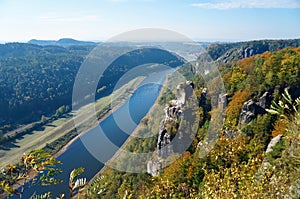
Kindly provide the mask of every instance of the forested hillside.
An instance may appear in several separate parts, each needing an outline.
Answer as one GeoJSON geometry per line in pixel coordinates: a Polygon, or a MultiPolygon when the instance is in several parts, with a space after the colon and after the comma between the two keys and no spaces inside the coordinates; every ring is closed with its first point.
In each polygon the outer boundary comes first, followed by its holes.
{"type": "Polygon", "coordinates": [[[238,60],[240,59],[249,57],[254,55],[263,53],[267,51],[273,52],[282,49],[286,47],[298,47],[300,44],[300,39],[294,39],[292,40],[262,40],[243,42],[230,43],[216,44],[211,44],[207,49],[208,54],[212,57],[213,60],[216,60],[221,63],[225,63],[238,60]]]}
{"type": "MultiPolygon", "coordinates": [[[[93,198],[208,198],[298,198],[300,194],[299,190],[300,162],[300,128],[299,124],[300,104],[299,92],[300,78],[300,47],[294,48],[289,47],[275,52],[268,52],[219,66],[226,87],[228,104],[226,108],[226,117],[222,133],[213,149],[205,157],[199,158],[200,149],[199,145],[206,135],[210,120],[209,99],[199,107],[202,118],[197,134],[192,145],[181,157],[161,171],[160,175],[152,177],[148,174],[131,174],[117,171],[113,169],[107,168],[87,187],[87,191],[83,196],[93,198]],[[248,120],[243,120],[244,116],[248,120]]],[[[145,139],[135,139],[125,147],[133,152],[146,152],[156,148],[157,139],[149,138],[145,139]]],[[[203,93],[204,81],[197,75],[191,79],[195,84],[195,93],[203,93]]],[[[152,124],[155,119],[150,117],[145,120],[144,126],[152,124]]],[[[168,90],[163,96],[163,100],[168,96],[172,96],[172,92],[168,90]]]]}
{"type": "Polygon", "coordinates": [[[59,106],[70,104],[71,90],[77,71],[85,57],[93,47],[73,47],[68,49],[57,46],[47,46],[43,47],[31,44],[17,43],[11,43],[0,46],[0,87],[1,91],[0,96],[0,108],[1,106],[0,120],[2,125],[6,124],[28,122],[40,118],[42,114],[48,114],[54,112],[59,106]]]}
{"type": "MultiPolygon", "coordinates": [[[[67,48],[56,46],[40,46],[31,44],[17,43],[8,43],[10,44],[0,45],[0,110],[0,126],[29,122],[40,119],[42,115],[48,115],[54,113],[57,109],[63,105],[71,105],[73,84],[79,68],[88,54],[95,46],[71,46],[67,48]]],[[[170,53],[165,51],[150,48],[148,49],[138,50],[122,56],[116,60],[112,64],[104,73],[98,88],[102,88],[102,92],[97,94],[97,98],[105,96],[111,93],[117,81],[122,75],[135,66],[150,63],[163,63],[172,67],[176,67],[182,65],[183,61],[170,53]]]]}

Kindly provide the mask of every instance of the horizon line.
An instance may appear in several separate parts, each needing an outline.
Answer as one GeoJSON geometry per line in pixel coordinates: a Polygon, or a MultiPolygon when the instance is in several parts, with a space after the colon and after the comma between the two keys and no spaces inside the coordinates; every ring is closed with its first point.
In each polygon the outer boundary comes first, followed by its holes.
{"type": "MultiPolygon", "coordinates": [[[[283,38],[271,38],[273,37],[267,38],[258,38],[240,39],[225,39],[218,38],[220,39],[214,38],[198,39],[194,39],[192,40],[196,42],[211,43],[216,43],[220,42],[224,43],[229,42],[227,43],[244,42],[250,41],[269,40],[289,40],[300,39],[300,35],[299,37],[283,38]]],[[[45,41],[58,41],[62,39],[72,39],[78,41],[86,42],[105,43],[106,41],[105,39],[101,40],[97,40],[91,39],[92,40],[86,39],[80,39],[69,37],[61,37],[63,38],[55,39],[39,39],[21,40],[9,40],[11,41],[5,40],[0,40],[0,44],[15,43],[28,43],[32,40],[45,41]]],[[[135,41],[138,42],[142,42],[140,41],[135,41]]],[[[128,41],[124,41],[122,42],[126,42],[128,41]]]]}

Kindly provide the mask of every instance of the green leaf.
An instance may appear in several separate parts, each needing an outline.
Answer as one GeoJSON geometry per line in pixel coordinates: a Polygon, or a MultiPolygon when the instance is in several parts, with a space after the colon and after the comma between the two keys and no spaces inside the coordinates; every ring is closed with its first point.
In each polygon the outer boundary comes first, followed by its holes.
{"type": "Polygon", "coordinates": [[[84,172],[84,168],[82,167],[72,170],[72,173],[71,171],[69,181],[70,183],[75,181],[74,180],[74,179],[84,172]]]}

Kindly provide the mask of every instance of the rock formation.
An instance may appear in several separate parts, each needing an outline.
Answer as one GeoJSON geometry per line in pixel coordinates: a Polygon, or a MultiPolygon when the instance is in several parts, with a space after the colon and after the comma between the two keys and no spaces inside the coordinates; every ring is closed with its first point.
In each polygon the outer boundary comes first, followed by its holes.
{"type": "Polygon", "coordinates": [[[266,153],[268,153],[272,151],[273,151],[273,147],[281,140],[282,136],[282,134],[277,135],[276,137],[272,138],[272,139],[268,145],[267,148],[266,153]]]}
{"type": "MultiPolygon", "coordinates": [[[[266,154],[272,151],[273,151],[273,147],[281,140],[283,135],[281,134],[277,135],[276,137],[272,138],[268,145],[266,150],[266,154]]],[[[270,161],[269,163],[265,157],[262,163],[261,168],[262,173],[265,173],[267,171],[268,167],[270,167],[271,166],[270,161]]]]}
{"type": "Polygon", "coordinates": [[[218,101],[218,106],[224,108],[226,108],[227,104],[227,99],[228,95],[226,94],[219,94],[218,101]]]}
{"type": "Polygon", "coordinates": [[[152,157],[152,160],[147,163],[147,172],[153,176],[157,176],[161,170],[167,158],[174,153],[174,144],[170,144],[173,138],[168,129],[168,124],[179,125],[178,119],[184,117],[184,110],[186,106],[187,106],[189,102],[189,98],[193,95],[193,90],[194,86],[192,82],[188,81],[187,82],[179,84],[176,89],[176,96],[177,100],[171,100],[166,106],[164,110],[165,112],[165,116],[161,122],[158,135],[157,148],[157,153],[155,157],[152,157]]]}
{"type": "Polygon", "coordinates": [[[256,118],[258,114],[265,114],[266,112],[266,110],[264,109],[268,108],[271,102],[271,97],[269,93],[267,92],[263,94],[263,96],[258,100],[260,101],[256,102],[255,101],[251,99],[244,103],[242,109],[239,120],[240,125],[241,124],[247,124],[251,122],[252,120],[256,118]]]}
{"type": "Polygon", "coordinates": [[[258,102],[257,104],[263,108],[265,108],[263,109],[269,108],[270,104],[271,104],[272,98],[271,94],[269,92],[265,92],[262,96],[263,97],[260,97],[258,102]]]}

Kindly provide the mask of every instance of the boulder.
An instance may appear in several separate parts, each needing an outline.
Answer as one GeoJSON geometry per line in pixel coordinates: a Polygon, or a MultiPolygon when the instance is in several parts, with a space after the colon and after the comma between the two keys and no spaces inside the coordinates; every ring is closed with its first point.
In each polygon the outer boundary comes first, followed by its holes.
{"type": "MultiPolygon", "coordinates": [[[[271,152],[272,150],[273,152],[273,147],[281,140],[283,135],[281,134],[277,135],[276,137],[272,138],[267,147],[266,152],[267,153],[271,152]]],[[[265,157],[264,159],[261,166],[262,166],[262,171],[263,173],[267,171],[268,168],[272,166],[270,163],[270,161],[269,163],[265,157]]]]}

